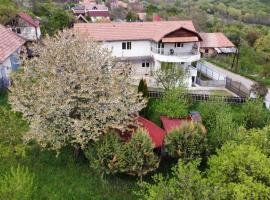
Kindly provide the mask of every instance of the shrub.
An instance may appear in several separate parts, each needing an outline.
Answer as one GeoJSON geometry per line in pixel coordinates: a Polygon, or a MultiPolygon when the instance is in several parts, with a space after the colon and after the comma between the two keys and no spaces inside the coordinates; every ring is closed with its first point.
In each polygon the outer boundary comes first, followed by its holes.
{"type": "MultiPolygon", "coordinates": [[[[148,96],[148,90],[147,83],[145,79],[141,79],[139,83],[138,90],[139,93],[142,93],[142,95],[144,98],[148,98],[149,94],[148,96]]],[[[146,116],[148,107],[148,104],[147,107],[143,108],[139,113],[141,115],[146,116]]]]}
{"type": "Polygon", "coordinates": [[[126,142],[121,140],[118,133],[112,132],[106,134],[98,141],[90,146],[85,151],[85,156],[89,159],[91,167],[99,172],[103,175],[112,175],[118,173],[123,173],[141,177],[151,171],[157,168],[159,163],[158,157],[154,154],[153,149],[154,147],[152,142],[147,133],[142,129],[138,129],[131,137],[130,141],[126,142]]]}
{"type": "Polygon", "coordinates": [[[165,140],[165,150],[170,156],[183,159],[186,162],[194,159],[201,156],[201,155],[205,153],[207,148],[206,147],[207,142],[206,139],[206,131],[202,124],[190,122],[189,124],[188,122],[183,124],[180,127],[175,129],[166,135],[165,140]]]}
{"type": "Polygon", "coordinates": [[[242,107],[242,120],[244,123],[245,127],[249,129],[252,128],[261,128],[265,126],[269,121],[270,113],[268,112],[264,106],[263,102],[261,99],[258,99],[254,100],[248,100],[242,107]]]}
{"type": "Polygon", "coordinates": [[[208,102],[200,104],[199,109],[200,112],[202,117],[203,123],[206,127],[208,130],[208,144],[211,146],[212,150],[219,148],[225,143],[233,138],[235,130],[236,130],[236,126],[233,120],[232,109],[226,104],[222,102],[208,102]]]}
{"type": "Polygon", "coordinates": [[[231,143],[227,143],[229,144],[224,145],[221,149],[217,151],[217,155],[212,156],[209,160],[208,181],[213,188],[215,188],[215,193],[216,199],[268,199],[270,192],[270,158],[263,154],[259,149],[254,146],[242,144],[239,145],[231,143]]]}
{"type": "Polygon", "coordinates": [[[124,158],[120,157],[123,153],[123,143],[120,138],[117,132],[112,131],[107,133],[96,142],[93,142],[90,146],[83,151],[90,162],[90,167],[92,168],[104,176],[105,175],[109,175],[117,173],[124,166],[123,159],[124,158]]]}
{"type": "Polygon", "coordinates": [[[0,199],[11,200],[26,200],[33,199],[34,191],[35,193],[36,188],[34,185],[34,175],[29,172],[27,168],[24,168],[19,166],[16,168],[11,168],[9,173],[8,173],[1,178],[0,179],[0,199]]]}
{"type": "Polygon", "coordinates": [[[157,157],[153,151],[154,147],[153,143],[148,134],[144,129],[138,129],[133,135],[130,141],[125,144],[122,158],[126,159],[125,160],[125,165],[122,171],[129,174],[134,175],[141,177],[154,170],[158,167],[159,161],[158,157],[157,157]]]}
{"type": "Polygon", "coordinates": [[[261,129],[251,129],[247,130],[244,128],[240,128],[238,132],[236,133],[233,141],[238,144],[243,144],[255,146],[262,151],[265,155],[270,156],[270,126],[268,126],[261,129]]]}
{"type": "Polygon", "coordinates": [[[188,99],[183,95],[184,91],[183,90],[179,88],[175,88],[175,89],[166,90],[160,100],[156,105],[156,111],[163,115],[165,115],[172,118],[186,117],[188,114],[188,105],[189,107],[188,99]]]}
{"type": "Polygon", "coordinates": [[[148,97],[148,90],[147,83],[145,79],[141,79],[139,83],[138,90],[138,92],[141,92],[143,97],[148,97]]]}
{"type": "Polygon", "coordinates": [[[145,182],[139,183],[141,190],[137,194],[141,199],[154,200],[158,199],[160,200],[177,199],[181,200],[190,199],[199,200],[204,199],[208,199],[209,191],[206,180],[202,178],[200,172],[197,168],[200,162],[199,160],[192,161],[186,164],[185,165],[183,161],[179,160],[177,166],[172,169],[172,177],[168,179],[159,174],[153,177],[155,183],[151,184],[145,182]]]}

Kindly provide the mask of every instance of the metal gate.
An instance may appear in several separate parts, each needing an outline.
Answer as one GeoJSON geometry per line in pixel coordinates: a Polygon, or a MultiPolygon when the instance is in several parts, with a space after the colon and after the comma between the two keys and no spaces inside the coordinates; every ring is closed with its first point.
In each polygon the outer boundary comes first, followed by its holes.
{"type": "Polygon", "coordinates": [[[230,78],[226,77],[226,88],[236,94],[241,97],[249,97],[250,95],[250,90],[246,87],[240,82],[236,81],[234,81],[230,78]]]}

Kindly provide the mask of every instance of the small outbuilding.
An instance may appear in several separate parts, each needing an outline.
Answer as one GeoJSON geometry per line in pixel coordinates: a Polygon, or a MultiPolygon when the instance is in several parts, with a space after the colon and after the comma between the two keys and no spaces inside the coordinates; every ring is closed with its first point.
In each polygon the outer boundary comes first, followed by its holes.
{"type": "Polygon", "coordinates": [[[30,41],[36,41],[40,39],[41,35],[40,23],[39,20],[34,19],[29,15],[26,13],[22,12],[18,14],[17,15],[13,21],[12,20],[11,26],[12,30],[20,36],[24,38],[25,40],[30,41]]]}
{"type": "Polygon", "coordinates": [[[224,34],[220,32],[215,32],[217,33],[200,33],[202,40],[200,44],[200,51],[203,56],[210,57],[215,56],[219,54],[233,54],[237,52],[237,50],[235,46],[224,34]]]}

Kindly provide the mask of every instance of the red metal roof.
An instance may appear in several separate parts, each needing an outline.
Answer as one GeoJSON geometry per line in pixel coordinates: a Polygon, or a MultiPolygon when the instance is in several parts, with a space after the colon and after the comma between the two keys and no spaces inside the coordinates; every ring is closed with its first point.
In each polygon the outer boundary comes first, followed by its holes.
{"type": "Polygon", "coordinates": [[[140,116],[136,118],[137,119],[140,125],[147,131],[149,135],[152,140],[152,141],[155,146],[155,148],[161,147],[162,146],[165,135],[165,131],[158,126],[152,122],[140,116]]]}
{"type": "Polygon", "coordinates": [[[164,116],[161,116],[160,119],[162,123],[163,127],[164,128],[166,133],[168,133],[174,129],[179,127],[185,122],[189,122],[193,120],[190,117],[182,119],[175,119],[164,116]]]}
{"type": "Polygon", "coordinates": [[[192,21],[161,21],[157,22],[133,22],[131,23],[125,22],[101,23],[80,23],[74,24],[74,28],[75,32],[94,39],[98,41],[111,41],[134,40],[150,40],[159,41],[166,35],[181,28],[184,28],[191,31],[196,32],[195,28],[192,21]]]}
{"type": "Polygon", "coordinates": [[[22,12],[18,14],[19,17],[31,25],[37,28],[40,24],[41,23],[37,20],[34,20],[32,17],[27,14],[23,12],[22,12]]]}
{"type": "Polygon", "coordinates": [[[22,46],[25,42],[25,40],[20,37],[14,33],[14,32],[9,29],[8,29],[0,24],[0,63],[4,62],[9,56],[22,46]]]}
{"type": "Polygon", "coordinates": [[[222,48],[231,47],[235,47],[235,46],[223,33],[217,32],[215,33],[200,33],[201,36],[203,41],[201,43],[201,48],[222,48]]]}

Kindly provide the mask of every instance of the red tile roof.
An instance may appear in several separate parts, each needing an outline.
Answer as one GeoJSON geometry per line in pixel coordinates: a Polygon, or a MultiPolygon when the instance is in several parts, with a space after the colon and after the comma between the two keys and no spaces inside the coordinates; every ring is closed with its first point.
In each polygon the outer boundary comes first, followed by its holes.
{"type": "Polygon", "coordinates": [[[223,33],[217,32],[215,33],[200,33],[201,36],[203,41],[201,43],[201,48],[222,48],[231,47],[235,47],[235,46],[223,33]]]}
{"type": "Polygon", "coordinates": [[[25,40],[20,37],[13,32],[2,25],[0,23],[0,63],[2,63],[13,53],[25,43],[25,40]]]}
{"type": "Polygon", "coordinates": [[[41,23],[37,20],[34,20],[32,17],[27,14],[23,12],[22,12],[18,14],[19,17],[31,25],[37,28],[40,24],[41,23]]]}
{"type": "Polygon", "coordinates": [[[109,17],[109,11],[94,10],[90,10],[92,11],[88,11],[87,14],[88,16],[93,17],[109,17]]]}
{"type": "Polygon", "coordinates": [[[152,141],[155,146],[155,148],[161,147],[163,143],[165,135],[165,131],[152,122],[140,116],[137,119],[137,120],[142,127],[145,128],[149,135],[152,140],[152,141]]]}
{"type": "Polygon", "coordinates": [[[164,116],[161,116],[160,119],[162,123],[164,129],[166,133],[168,133],[174,129],[179,127],[185,122],[190,122],[191,120],[191,118],[179,119],[175,119],[164,116]]]}
{"type": "Polygon", "coordinates": [[[189,30],[196,32],[195,28],[192,21],[161,21],[159,22],[134,22],[130,23],[126,22],[116,23],[118,22],[110,23],[78,23],[74,25],[74,30],[80,34],[84,34],[98,41],[110,41],[133,40],[151,40],[158,41],[162,39],[165,35],[181,28],[182,27],[189,30]]]}

